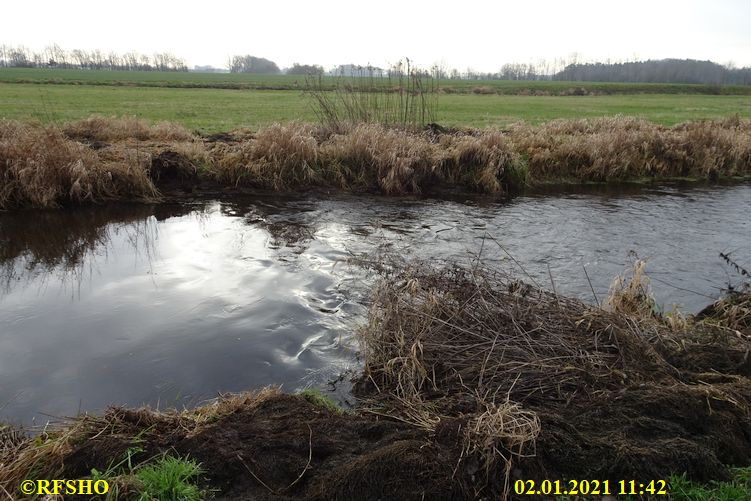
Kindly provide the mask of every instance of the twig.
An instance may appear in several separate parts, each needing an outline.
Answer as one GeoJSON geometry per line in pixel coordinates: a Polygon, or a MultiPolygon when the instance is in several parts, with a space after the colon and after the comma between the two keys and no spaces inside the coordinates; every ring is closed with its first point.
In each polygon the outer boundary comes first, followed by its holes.
{"type": "Polygon", "coordinates": [[[542,288],[538,282],[533,278],[519,262],[503,247],[493,236],[486,233],[487,237],[494,241],[505,254],[517,264],[522,271],[538,288],[542,288]]]}
{"type": "Polygon", "coordinates": [[[556,302],[558,303],[558,296],[553,278],[549,263],[546,263],[549,276],[553,293],[556,298],[556,302]]]}
{"type": "Polygon", "coordinates": [[[585,266],[583,265],[582,265],[584,272],[591,290],[592,291],[595,302],[598,306],[599,307],[601,307],[601,304],[596,294],[589,276],[585,266]]]}
{"type": "Polygon", "coordinates": [[[10,501],[14,501],[14,499],[12,495],[0,484],[0,489],[8,496],[8,500],[10,501]]]}
{"type": "Polygon", "coordinates": [[[278,496],[278,492],[272,489],[264,482],[254,473],[253,472],[244,461],[241,455],[239,453],[237,456],[240,461],[250,474],[262,485],[271,493],[278,496]]]}
{"type": "Polygon", "coordinates": [[[302,478],[309,468],[312,460],[312,429],[308,423],[309,433],[310,431],[309,440],[309,457],[306,465],[303,470],[300,474],[292,483],[281,491],[285,491],[289,489],[295,485],[298,481],[302,479],[302,478]]]}
{"type": "Polygon", "coordinates": [[[656,281],[673,288],[679,290],[692,293],[712,300],[716,300],[718,298],[689,289],[678,286],[661,279],[657,278],[653,276],[650,276],[650,279],[656,281]]]}

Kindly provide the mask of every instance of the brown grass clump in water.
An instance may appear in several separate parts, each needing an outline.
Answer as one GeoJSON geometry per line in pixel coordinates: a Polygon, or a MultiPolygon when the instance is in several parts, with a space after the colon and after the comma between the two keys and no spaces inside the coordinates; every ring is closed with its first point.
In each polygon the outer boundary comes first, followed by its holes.
{"type": "Polygon", "coordinates": [[[85,119],[67,124],[62,129],[66,136],[81,141],[90,141],[113,142],[128,140],[145,141],[149,140],[168,141],[194,141],[196,137],[180,125],[168,122],[162,122],[152,125],[145,120],[132,117],[112,117],[92,116],[85,119]]]}
{"type": "Polygon", "coordinates": [[[84,145],[68,140],[57,128],[27,125],[12,121],[1,121],[0,126],[0,209],[23,207],[54,207],[67,202],[97,202],[112,199],[154,199],[157,193],[148,176],[144,157],[123,154],[102,158],[84,145]]]}
{"type": "Polygon", "coordinates": [[[604,306],[609,310],[620,314],[642,318],[652,318],[660,313],[650,287],[649,278],[645,275],[646,261],[635,259],[629,276],[618,275],[612,282],[608,296],[605,301],[604,306]]]}

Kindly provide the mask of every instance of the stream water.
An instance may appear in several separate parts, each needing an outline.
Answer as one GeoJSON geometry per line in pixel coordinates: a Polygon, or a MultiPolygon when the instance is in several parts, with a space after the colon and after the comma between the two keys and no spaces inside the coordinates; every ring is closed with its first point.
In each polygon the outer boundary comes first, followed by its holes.
{"type": "Polygon", "coordinates": [[[635,250],[646,261],[658,303],[695,313],[738,278],[718,254],[727,251],[742,264],[751,265],[751,184],[720,187],[658,187],[602,189],[519,197],[508,201],[411,199],[353,196],[314,198],[267,196],[150,206],[132,204],[99,206],[68,210],[0,213],[0,420],[28,424],[117,404],[177,407],[194,405],[220,393],[278,384],[288,391],[322,385],[358,367],[353,331],[364,321],[374,277],[350,261],[351,256],[375,256],[390,252],[405,258],[470,262],[478,256],[489,266],[500,267],[549,288],[552,280],[558,292],[592,302],[603,299],[614,276],[623,272],[635,250]]]}

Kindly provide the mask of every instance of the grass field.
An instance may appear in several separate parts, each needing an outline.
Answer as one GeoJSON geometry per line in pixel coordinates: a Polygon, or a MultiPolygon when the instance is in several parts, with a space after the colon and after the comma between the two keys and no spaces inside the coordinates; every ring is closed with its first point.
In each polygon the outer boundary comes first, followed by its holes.
{"type": "MultiPolygon", "coordinates": [[[[301,90],[305,84],[305,77],[301,75],[269,75],[179,72],[86,70],[59,69],[0,68],[0,82],[9,83],[59,84],[82,85],[163,87],[174,88],[214,88],[270,90],[301,90]]],[[[541,81],[465,80],[441,79],[438,85],[448,93],[468,93],[514,95],[536,94],[541,95],[566,95],[575,93],[600,94],[674,94],[751,95],[751,86],[721,86],[686,84],[654,84],[541,81]]],[[[323,83],[333,85],[337,79],[333,77],[323,77],[323,83]]]]}
{"type": "MultiPolygon", "coordinates": [[[[108,116],[132,115],[152,121],[169,121],[181,124],[192,130],[211,133],[243,127],[255,128],[273,123],[295,120],[312,121],[316,118],[308,99],[301,90],[245,90],[202,88],[176,88],[87,85],[49,85],[0,83],[0,118],[25,120],[34,119],[45,123],[71,121],[97,114],[108,116]]],[[[751,118],[751,96],[727,96],[691,94],[648,94],[593,96],[546,96],[447,94],[439,96],[437,118],[441,124],[450,126],[501,127],[520,121],[539,123],[558,118],[590,118],[620,115],[638,116],[662,125],[671,125],[689,120],[720,118],[737,113],[743,118],[751,118]]],[[[194,74],[174,74],[182,77],[194,74]]]]}

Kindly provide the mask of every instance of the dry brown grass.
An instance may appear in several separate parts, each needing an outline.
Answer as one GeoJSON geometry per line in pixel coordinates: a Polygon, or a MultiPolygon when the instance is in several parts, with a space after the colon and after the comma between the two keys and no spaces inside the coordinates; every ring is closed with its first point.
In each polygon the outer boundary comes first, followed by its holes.
{"type": "Polygon", "coordinates": [[[148,176],[148,159],[144,156],[123,152],[102,156],[83,145],[70,140],[57,128],[30,125],[12,121],[1,121],[0,126],[0,209],[23,207],[55,207],[68,202],[97,202],[114,199],[152,200],[158,195],[148,176]]]}
{"type": "Polygon", "coordinates": [[[668,368],[659,355],[641,340],[642,331],[622,317],[589,307],[577,301],[561,298],[490,272],[456,268],[436,270],[418,265],[386,276],[377,289],[368,325],[359,333],[366,363],[365,374],[376,390],[371,406],[388,409],[388,414],[433,430],[457,417],[465,422],[463,435],[465,455],[478,455],[488,472],[495,466],[506,472],[519,457],[533,453],[535,440],[540,431],[540,420],[527,406],[563,404],[576,395],[592,395],[617,388],[625,369],[638,359],[642,372],[631,372],[631,382],[643,378],[657,379],[667,374],[668,368]]]}
{"type": "Polygon", "coordinates": [[[747,338],[751,340],[751,287],[747,286],[741,290],[729,293],[702,311],[698,316],[702,322],[707,324],[721,327],[727,329],[747,338]]]}
{"type": "Polygon", "coordinates": [[[543,182],[556,180],[601,181],[634,179],[648,177],[693,177],[711,179],[723,176],[748,175],[751,171],[751,124],[736,117],[718,121],[694,122],[666,128],[631,116],[590,120],[557,120],[539,126],[519,125],[513,127],[511,133],[515,150],[528,156],[530,176],[533,182],[543,182]]]}
{"type": "Polygon", "coordinates": [[[153,125],[146,121],[135,117],[114,117],[92,116],[88,118],[62,126],[63,133],[74,140],[85,141],[117,142],[132,139],[140,141],[194,141],[196,137],[180,125],[168,122],[161,122],[153,125]]]}
{"type": "Polygon", "coordinates": [[[386,194],[421,193],[422,188],[435,181],[434,174],[437,149],[418,134],[373,124],[356,126],[344,134],[333,135],[322,147],[322,157],[327,165],[336,165],[344,172],[344,176],[356,188],[375,188],[386,194]]]}
{"type": "Polygon", "coordinates": [[[581,376],[586,374],[592,377],[592,389],[608,384],[615,369],[624,365],[632,357],[646,361],[650,354],[629,349],[640,335],[625,317],[587,306],[575,300],[562,298],[495,274],[455,268],[436,271],[417,268],[385,279],[377,290],[369,322],[361,336],[367,371],[378,387],[406,396],[444,389],[468,388],[493,401],[508,398],[520,402],[568,398],[569,394],[583,391],[581,376]]]}
{"type": "Polygon", "coordinates": [[[605,308],[616,313],[643,319],[655,318],[659,313],[650,285],[650,281],[646,274],[646,261],[636,259],[627,274],[617,276],[613,281],[610,288],[609,294],[604,303],[605,308]]]}
{"type": "Polygon", "coordinates": [[[239,132],[225,142],[208,138],[204,141],[180,127],[165,123],[153,125],[138,119],[93,117],[58,128],[4,121],[0,127],[0,208],[27,207],[54,207],[62,204],[115,199],[153,199],[157,193],[149,177],[152,159],[167,151],[176,153],[173,163],[191,166],[192,176],[223,184],[241,185],[273,190],[297,190],[317,187],[376,192],[394,195],[454,189],[487,193],[518,191],[528,185],[562,181],[584,182],[687,177],[713,180],[722,177],[751,175],[751,123],[735,117],[726,120],[689,123],[667,128],[634,118],[622,117],[591,120],[557,120],[539,126],[517,125],[509,131],[415,131],[368,124],[352,126],[336,133],[308,124],[294,123],[270,126],[255,133],[239,132]]]}
{"type": "Polygon", "coordinates": [[[237,185],[242,184],[277,190],[281,190],[319,185],[320,181],[317,168],[319,154],[317,141],[315,136],[317,129],[309,124],[292,123],[284,125],[277,124],[261,130],[251,139],[236,145],[219,145],[212,151],[217,168],[217,176],[221,179],[237,185]]]}
{"type": "Polygon", "coordinates": [[[749,340],[726,335],[723,330],[688,321],[669,326],[654,312],[642,261],[636,261],[632,277],[616,280],[608,311],[540,290],[485,268],[435,267],[425,264],[379,263],[373,267],[384,275],[375,293],[368,323],[360,332],[367,384],[360,391],[372,412],[392,416],[446,437],[446,429],[459,430],[463,446],[462,458],[471,461],[474,455],[497,480],[508,479],[513,464],[522,468],[543,442],[547,448],[542,455],[570,472],[602,468],[612,473],[621,455],[638,457],[631,466],[640,471],[672,471],[676,466],[664,456],[666,446],[679,461],[679,468],[707,465],[709,455],[722,456],[725,445],[720,443],[728,434],[724,419],[749,419],[751,403],[747,377],[749,340]],[[680,430],[717,413],[720,405],[727,415],[706,428],[706,437],[696,437],[690,452],[684,449],[693,436],[680,430]],[[623,416],[637,416],[654,423],[630,428],[623,416]],[[682,404],[699,414],[684,416],[674,412],[682,404]],[[580,466],[568,463],[568,459],[588,462],[580,466]]]}
{"type": "Polygon", "coordinates": [[[433,186],[461,186],[466,189],[491,193],[502,191],[509,168],[517,159],[510,150],[510,145],[499,132],[488,132],[476,136],[447,137],[439,141],[432,141],[426,134],[391,128],[376,124],[358,125],[338,135],[304,124],[274,125],[261,131],[255,136],[237,145],[215,145],[212,152],[217,170],[217,176],[225,182],[275,189],[289,189],[316,186],[333,186],[346,189],[372,191],[390,194],[420,193],[433,186]]]}
{"type": "Polygon", "coordinates": [[[513,146],[506,135],[498,131],[487,130],[477,135],[466,135],[444,139],[443,144],[452,154],[451,158],[452,162],[444,170],[446,178],[454,183],[470,187],[476,191],[487,193],[497,193],[512,185],[511,188],[521,188],[526,180],[526,166],[522,164],[518,154],[513,151],[513,146]]]}

